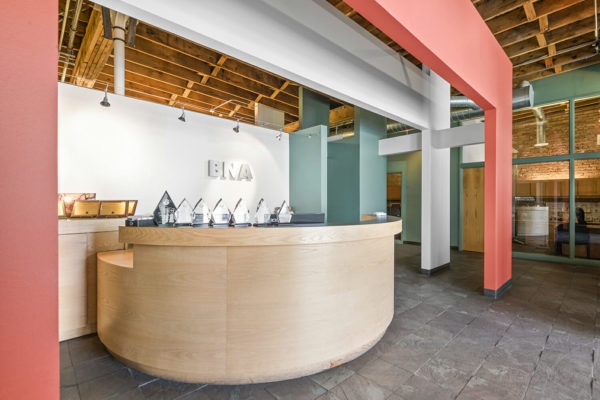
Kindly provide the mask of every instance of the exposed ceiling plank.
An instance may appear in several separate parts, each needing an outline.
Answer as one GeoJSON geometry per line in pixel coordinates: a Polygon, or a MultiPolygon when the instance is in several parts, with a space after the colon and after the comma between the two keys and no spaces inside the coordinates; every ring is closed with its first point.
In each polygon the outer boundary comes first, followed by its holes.
{"type": "Polygon", "coordinates": [[[478,11],[484,20],[487,21],[502,14],[506,13],[520,7],[530,0],[489,0],[484,2],[480,2],[476,7],[478,11]]]}
{"type": "Polygon", "coordinates": [[[354,107],[350,105],[344,105],[330,110],[330,114],[329,119],[330,126],[334,126],[344,122],[350,121],[354,119],[354,107]]]}
{"type": "MultiPolygon", "coordinates": [[[[140,53],[136,53],[133,49],[126,48],[126,64],[125,62],[126,73],[133,73],[144,76],[163,82],[179,86],[178,93],[186,88],[186,82],[195,82],[193,90],[217,98],[221,102],[233,99],[247,102],[255,98],[255,94],[251,92],[220,81],[213,81],[210,86],[200,84],[200,76],[192,71],[179,66],[171,65],[161,60],[156,60],[149,56],[140,53]]],[[[298,116],[298,108],[276,104],[271,105],[275,108],[280,107],[284,109],[288,114],[298,116]]],[[[112,66],[112,58],[108,63],[112,66]]]]}
{"type": "Polygon", "coordinates": [[[113,41],[104,38],[103,33],[104,32],[100,7],[96,6],[93,10],[77,55],[70,82],[80,86],[89,87],[93,87],[98,75],[106,63],[113,49],[113,41]]]}
{"type": "MultiPolygon", "coordinates": [[[[198,59],[213,66],[219,66],[218,62],[221,56],[217,53],[190,42],[177,36],[164,31],[153,28],[145,24],[139,23],[137,32],[139,37],[141,36],[161,46],[169,48],[198,59]]],[[[227,58],[222,65],[222,69],[238,74],[245,78],[250,79],[259,84],[270,87],[272,90],[278,88],[285,81],[283,79],[237,60],[231,58],[227,58]]]]}

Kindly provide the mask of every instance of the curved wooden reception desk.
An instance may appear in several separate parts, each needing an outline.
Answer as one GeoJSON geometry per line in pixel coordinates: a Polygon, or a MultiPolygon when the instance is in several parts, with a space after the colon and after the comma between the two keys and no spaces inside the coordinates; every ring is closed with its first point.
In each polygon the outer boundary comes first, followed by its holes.
{"type": "Polygon", "coordinates": [[[145,373],[178,381],[231,384],[265,382],[304,376],[330,368],[355,358],[370,348],[381,338],[392,319],[394,310],[394,235],[401,231],[401,220],[389,219],[382,222],[371,221],[352,225],[230,229],[120,227],[120,242],[134,244],[134,250],[98,253],[98,333],[101,340],[113,355],[122,362],[145,373]]]}

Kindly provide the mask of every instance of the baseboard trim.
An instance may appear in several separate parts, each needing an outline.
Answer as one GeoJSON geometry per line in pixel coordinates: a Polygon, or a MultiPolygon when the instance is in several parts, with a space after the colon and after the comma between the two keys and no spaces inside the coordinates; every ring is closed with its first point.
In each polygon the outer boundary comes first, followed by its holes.
{"type": "Polygon", "coordinates": [[[430,269],[425,269],[421,268],[421,273],[428,276],[431,276],[435,274],[444,270],[449,269],[450,265],[450,263],[447,263],[440,266],[430,269]]]}
{"type": "Polygon", "coordinates": [[[512,286],[512,278],[506,282],[499,288],[495,290],[489,289],[484,288],[484,296],[489,297],[494,299],[498,299],[503,296],[506,291],[512,286]]]}
{"type": "Polygon", "coordinates": [[[421,246],[421,243],[420,242],[408,241],[403,241],[404,244],[414,245],[421,246]]]}

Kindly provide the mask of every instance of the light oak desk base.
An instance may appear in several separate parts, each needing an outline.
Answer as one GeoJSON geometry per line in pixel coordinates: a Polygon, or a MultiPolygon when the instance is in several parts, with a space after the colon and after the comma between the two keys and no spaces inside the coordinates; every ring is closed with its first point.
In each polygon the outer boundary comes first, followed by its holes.
{"type": "Polygon", "coordinates": [[[401,230],[401,221],[341,226],[227,229],[148,228],[120,227],[120,241],[134,244],[134,250],[98,253],[98,331],[100,339],[118,360],[143,372],[164,378],[187,382],[234,384],[274,381],[309,375],[349,361],[366,351],[381,338],[392,319],[394,310],[394,235],[401,230]]]}

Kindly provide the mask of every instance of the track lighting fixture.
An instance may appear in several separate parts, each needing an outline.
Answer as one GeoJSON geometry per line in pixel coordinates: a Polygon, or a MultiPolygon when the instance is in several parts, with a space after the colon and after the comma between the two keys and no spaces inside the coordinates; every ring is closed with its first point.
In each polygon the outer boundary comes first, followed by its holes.
{"type": "Polygon", "coordinates": [[[178,120],[183,121],[181,122],[186,122],[185,111],[184,106],[181,106],[182,113],[181,114],[178,118],[178,120]]]}
{"type": "Polygon", "coordinates": [[[107,83],[105,89],[104,93],[104,97],[102,101],[100,103],[101,106],[106,107],[110,107],[110,103],[109,103],[107,95],[108,91],[108,85],[107,83]]]}
{"type": "Polygon", "coordinates": [[[233,129],[233,130],[235,133],[239,133],[240,128],[239,125],[239,120],[237,120],[236,125],[233,129]]]}

